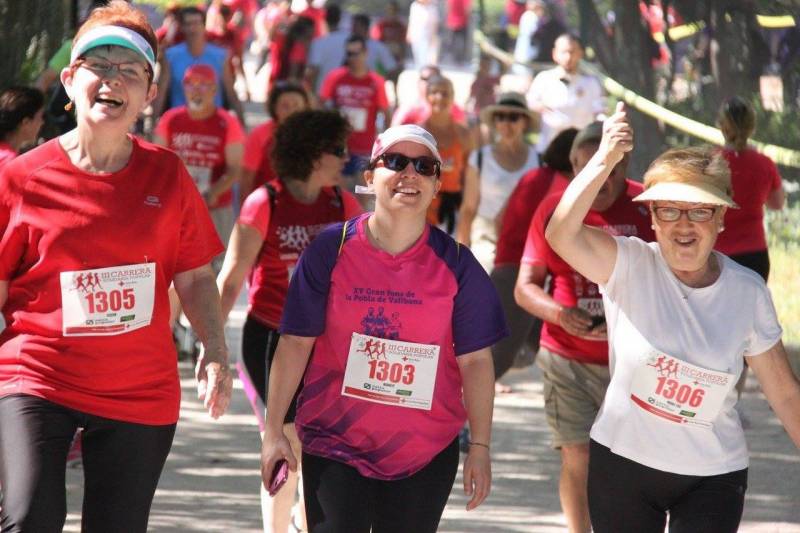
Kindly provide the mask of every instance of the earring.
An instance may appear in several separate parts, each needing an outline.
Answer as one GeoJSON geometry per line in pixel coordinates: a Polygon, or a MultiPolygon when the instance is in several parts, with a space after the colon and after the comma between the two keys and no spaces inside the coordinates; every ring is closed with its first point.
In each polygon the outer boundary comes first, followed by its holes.
{"type": "Polygon", "coordinates": [[[655,231],[656,229],[655,225],[651,224],[651,229],[655,231]]]}
{"type": "Polygon", "coordinates": [[[74,106],[73,101],[70,100],[67,104],[64,105],[64,110],[69,112],[70,111],[72,110],[74,106]]]}
{"type": "Polygon", "coordinates": [[[725,228],[724,226],[720,226],[719,231],[718,229],[718,233],[719,233],[723,232],[725,228]]]}

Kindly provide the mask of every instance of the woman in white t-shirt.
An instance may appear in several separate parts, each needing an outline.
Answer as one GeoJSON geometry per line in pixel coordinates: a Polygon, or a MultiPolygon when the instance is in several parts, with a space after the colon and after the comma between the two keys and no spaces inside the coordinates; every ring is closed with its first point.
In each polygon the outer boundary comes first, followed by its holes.
{"type": "Polygon", "coordinates": [[[500,95],[496,104],[484,108],[481,113],[481,121],[493,129],[495,141],[470,153],[463,189],[463,200],[460,208],[456,237],[458,241],[470,247],[482,266],[489,272],[493,266],[497,239],[506,203],[520,178],[529,170],[539,166],[538,154],[533,146],[527,143],[525,135],[532,130],[537,121],[537,115],[529,110],[523,94],[510,92],[500,95]]]}
{"type": "Polygon", "coordinates": [[[730,173],[722,155],[709,149],[691,148],[667,151],[653,162],[644,177],[645,192],[635,199],[648,204],[658,242],[649,244],[635,238],[615,237],[581,223],[591,204],[615,164],[632,148],[632,132],[621,103],[614,115],[605,122],[601,146],[582,172],[570,183],[547,228],[546,236],[554,250],[579,272],[602,287],[608,330],[612,379],[591,433],[589,480],[589,504],[593,531],[663,532],[668,512],[671,531],[736,532],[741,518],[747,481],[748,452],[737,412],[735,384],[742,371],[745,358],[759,380],[769,402],[795,444],[800,446],[800,386],[789,367],[770,293],[759,276],[712,249],[723,224],[725,210],[737,207],[731,198],[730,173]]]}

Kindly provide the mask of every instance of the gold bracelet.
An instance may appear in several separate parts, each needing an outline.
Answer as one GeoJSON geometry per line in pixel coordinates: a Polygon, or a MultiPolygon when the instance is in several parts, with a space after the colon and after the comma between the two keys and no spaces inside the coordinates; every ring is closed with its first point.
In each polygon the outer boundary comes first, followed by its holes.
{"type": "Polygon", "coordinates": [[[484,447],[488,450],[490,449],[490,446],[487,444],[477,442],[469,441],[468,443],[471,447],[472,445],[484,447]]]}

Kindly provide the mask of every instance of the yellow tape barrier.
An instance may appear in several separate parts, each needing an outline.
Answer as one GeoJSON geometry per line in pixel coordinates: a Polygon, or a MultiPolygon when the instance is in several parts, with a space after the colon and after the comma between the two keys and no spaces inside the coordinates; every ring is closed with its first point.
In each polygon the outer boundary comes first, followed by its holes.
{"type": "MultiPolygon", "coordinates": [[[[757,20],[760,26],[769,29],[777,29],[793,27],[796,25],[794,18],[790,15],[779,16],[757,15],[757,20]]],[[[705,28],[705,21],[698,21],[669,28],[669,33],[671,40],[676,41],[690,37],[705,28]]],[[[665,39],[662,32],[655,32],[652,37],[660,44],[664,43],[665,39]]]]}
{"type": "MultiPolygon", "coordinates": [[[[710,143],[718,145],[724,145],[724,139],[721,131],[713,127],[685,117],[633,92],[601,71],[595,65],[582,61],[581,66],[582,70],[597,77],[602,83],[608,94],[619,98],[635,109],[678,130],[710,143]]],[[[800,168],[800,151],[751,140],[750,145],[761,153],[771,158],[776,164],[794,168],[800,168]]],[[[497,47],[486,38],[480,31],[476,31],[474,39],[483,51],[493,56],[500,61],[509,65],[516,62],[512,55],[497,47]]],[[[537,70],[552,67],[552,64],[525,64],[537,70]]]]}
{"type": "Polygon", "coordinates": [[[791,15],[777,16],[757,15],[758,22],[762,27],[772,29],[793,27],[797,24],[791,15]]]}

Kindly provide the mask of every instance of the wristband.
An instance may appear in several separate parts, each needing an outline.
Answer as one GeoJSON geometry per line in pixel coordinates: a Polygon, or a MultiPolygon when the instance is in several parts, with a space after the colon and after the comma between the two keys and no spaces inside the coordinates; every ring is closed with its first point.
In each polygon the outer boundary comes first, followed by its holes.
{"type": "Polygon", "coordinates": [[[490,448],[490,446],[486,444],[477,442],[470,441],[467,443],[471,446],[480,446],[486,448],[488,451],[490,448]]]}

